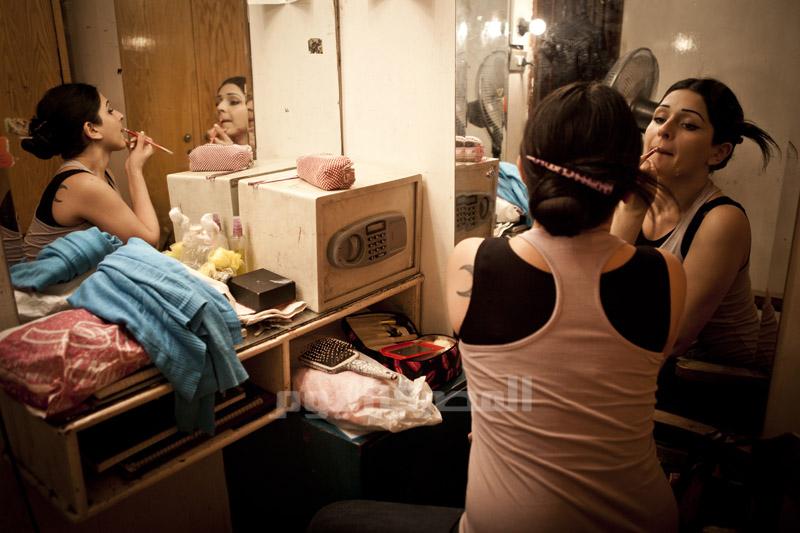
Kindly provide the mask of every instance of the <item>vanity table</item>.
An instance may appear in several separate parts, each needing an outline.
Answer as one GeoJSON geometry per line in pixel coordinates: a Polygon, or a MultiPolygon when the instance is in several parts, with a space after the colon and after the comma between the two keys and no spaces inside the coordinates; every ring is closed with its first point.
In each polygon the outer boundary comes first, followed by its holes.
{"type": "MultiPolygon", "coordinates": [[[[170,478],[203,461],[208,464],[221,460],[221,449],[286,415],[287,407],[281,400],[282,393],[290,390],[290,368],[293,360],[312,342],[322,336],[341,336],[339,322],[343,317],[366,308],[406,313],[415,323],[419,322],[422,275],[417,274],[382,287],[356,300],[321,313],[305,311],[286,324],[263,328],[251,327],[242,343],[237,346],[237,353],[250,376],[249,382],[263,397],[278,401],[264,400],[256,416],[245,417],[221,428],[212,436],[203,436],[188,445],[178,446],[153,462],[154,466],[131,475],[116,466],[103,469],[91,458],[92,450],[103,447],[104,443],[120,437],[120,420],[138,420],[138,429],[127,432],[135,435],[134,442],[141,442],[154,432],[149,426],[156,418],[145,411],[160,402],[170,406],[172,387],[164,381],[58,424],[52,424],[31,415],[21,404],[0,393],[0,406],[12,446],[24,478],[34,486],[72,521],[78,522],[94,516],[128,498],[156,485],[167,486],[170,478]]],[[[205,490],[195,482],[189,490],[184,483],[181,491],[205,490]]],[[[192,509],[192,513],[202,513],[204,509],[192,509]]],[[[220,462],[213,465],[219,472],[220,462]]],[[[223,512],[227,518],[227,504],[223,512]]]]}

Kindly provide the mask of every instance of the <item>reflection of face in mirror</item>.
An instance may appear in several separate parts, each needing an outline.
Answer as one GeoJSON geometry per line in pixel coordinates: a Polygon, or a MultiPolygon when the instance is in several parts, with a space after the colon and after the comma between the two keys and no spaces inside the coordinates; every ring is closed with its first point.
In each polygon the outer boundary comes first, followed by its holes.
{"type": "MultiPolygon", "coordinates": [[[[671,252],[682,261],[687,277],[688,295],[684,322],[679,333],[676,352],[715,362],[740,366],[770,367],[772,354],[759,353],[758,346],[760,324],[751,292],[749,272],[750,254],[750,225],[743,208],[724,194],[712,180],[713,172],[727,166],[736,146],[746,139],[754,141],[760,147],[765,167],[776,145],[769,135],[751,122],[745,121],[742,109],[734,93],[725,84],[713,79],[688,79],[672,84],[657,107],[644,135],[644,150],[658,149],[643,165],[643,170],[653,175],[669,192],[658,197],[649,210],[644,206],[638,210],[644,218],[637,243],[653,245],[671,252]]],[[[637,210],[629,207],[621,212],[627,217],[637,210]]],[[[628,239],[636,238],[634,234],[622,235],[628,239]]]]}
{"type": "Polygon", "coordinates": [[[247,92],[247,86],[245,77],[232,77],[223,81],[218,90],[215,98],[217,114],[217,122],[208,132],[210,143],[225,144],[255,145],[253,101],[251,96],[247,92]]]}

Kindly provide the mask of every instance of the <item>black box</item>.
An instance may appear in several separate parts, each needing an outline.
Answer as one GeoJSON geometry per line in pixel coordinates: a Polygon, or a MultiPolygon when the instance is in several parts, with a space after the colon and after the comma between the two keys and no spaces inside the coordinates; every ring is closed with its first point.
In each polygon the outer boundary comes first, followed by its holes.
{"type": "Polygon", "coordinates": [[[231,278],[228,283],[231,294],[239,303],[248,307],[257,312],[275,307],[280,304],[284,304],[296,300],[296,291],[294,281],[262,268],[231,278]]]}

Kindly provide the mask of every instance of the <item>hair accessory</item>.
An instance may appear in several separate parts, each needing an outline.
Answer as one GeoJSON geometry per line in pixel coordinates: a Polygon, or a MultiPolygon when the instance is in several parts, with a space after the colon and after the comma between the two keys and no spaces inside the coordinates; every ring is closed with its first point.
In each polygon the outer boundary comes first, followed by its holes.
{"type": "Polygon", "coordinates": [[[588,177],[573,170],[537,158],[526,154],[526,158],[530,160],[534,163],[556,173],[585,185],[603,194],[608,195],[612,193],[613,189],[613,185],[609,183],[604,182],[588,177]]]}

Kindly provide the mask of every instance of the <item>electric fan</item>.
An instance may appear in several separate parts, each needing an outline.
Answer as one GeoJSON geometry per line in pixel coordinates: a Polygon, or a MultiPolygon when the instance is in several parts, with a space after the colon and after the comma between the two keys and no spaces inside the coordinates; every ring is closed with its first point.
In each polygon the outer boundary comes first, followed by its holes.
{"type": "Polygon", "coordinates": [[[629,104],[633,112],[640,130],[644,131],[651,119],[658,103],[651,101],[652,94],[658,83],[659,74],[658,63],[651,50],[647,48],[638,48],[626,54],[616,61],[604,78],[603,83],[619,91],[629,104]]]}
{"type": "Polygon", "coordinates": [[[477,73],[476,82],[479,109],[483,124],[490,136],[492,145],[492,154],[495,158],[500,157],[506,119],[506,106],[505,108],[508,74],[508,59],[506,50],[498,50],[489,54],[483,59],[477,73]]]}
{"type": "Polygon", "coordinates": [[[455,97],[455,134],[459,136],[466,136],[467,116],[467,64],[464,51],[459,51],[456,56],[456,74],[455,97]]]}

